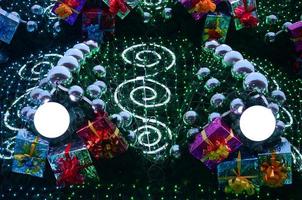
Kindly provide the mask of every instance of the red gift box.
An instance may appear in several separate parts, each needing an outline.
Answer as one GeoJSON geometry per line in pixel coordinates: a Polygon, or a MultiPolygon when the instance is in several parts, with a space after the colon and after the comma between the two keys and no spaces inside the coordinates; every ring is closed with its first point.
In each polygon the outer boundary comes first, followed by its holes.
{"type": "Polygon", "coordinates": [[[84,126],[84,127],[77,131],[77,134],[81,137],[85,144],[86,144],[87,148],[96,159],[102,158],[109,159],[118,155],[125,152],[128,148],[128,144],[124,138],[121,135],[119,130],[110,120],[107,113],[97,116],[93,122],[88,121],[88,124],[84,126]]]}

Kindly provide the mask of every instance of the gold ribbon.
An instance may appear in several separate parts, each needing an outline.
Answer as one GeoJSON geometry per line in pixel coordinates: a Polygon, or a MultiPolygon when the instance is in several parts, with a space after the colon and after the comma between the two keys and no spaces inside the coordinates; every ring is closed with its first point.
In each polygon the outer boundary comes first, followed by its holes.
{"type": "Polygon", "coordinates": [[[249,179],[253,178],[257,178],[257,176],[242,176],[241,173],[241,154],[239,151],[237,159],[237,169],[233,169],[235,176],[221,177],[219,177],[219,180],[227,180],[228,182],[228,183],[225,188],[225,192],[227,193],[231,193],[240,194],[245,193],[249,195],[253,195],[255,192],[255,187],[251,181],[249,179]]]}
{"type": "MultiPolygon", "coordinates": [[[[225,158],[227,158],[230,152],[230,151],[229,147],[225,144],[221,143],[215,151],[210,152],[204,156],[201,160],[203,162],[207,160],[219,160],[225,158]]],[[[204,129],[201,133],[202,137],[203,140],[209,145],[213,147],[215,147],[215,146],[212,141],[208,138],[206,133],[204,129]]],[[[226,143],[231,140],[234,136],[232,129],[231,128],[230,133],[227,138],[224,139],[226,143]]]]}
{"type": "MultiPolygon", "coordinates": [[[[94,134],[95,135],[100,138],[102,137],[97,133],[97,131],[93,125],[94,124],[90,122],[92,121],[88,121],[88,126],[89,128],[94,134]]],[[[120,136],[120,132],[118,128],[115,128],[114,134],[110,134],[110,137],[109,138],[119,137],[120,136]]]]}
{"type": "Polygon", "coordinates": [[[283,186],[284,182],[287,178],[287,173],[288,171],[285,165],[281,162],[277,160],[275,151],[273,152],[271,157],[269,161],[267,162],[262,163],[261,168],[261,172],[263,173],[263,177],[262,177],[265,184],[270,187],[279,187],[283,186]]]}
{"type": "Polygon", "coordinates": [[[31,145],[30,150],[28,154],[18,154],[14,156],[16,160],[22,161],[24,158],[28,157],[32,157],[34,153],[36,146],[37,142],[38,143],[39,138],[37,135],[31,145]]]}

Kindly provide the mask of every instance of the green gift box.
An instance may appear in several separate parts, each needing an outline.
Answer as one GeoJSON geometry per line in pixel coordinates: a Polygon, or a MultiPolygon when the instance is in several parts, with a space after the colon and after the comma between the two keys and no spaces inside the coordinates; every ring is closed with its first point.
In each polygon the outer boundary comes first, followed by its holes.
{"type": "Polygon", "coordinates": [[[226,38],[230,23],[231,18],[232,17],[221,14],[209,14],[206,19],[205,22],[204,28],[203,35],[202,37],[204,42],[210,40],[216,40],[220,42],[224,42],[226,38]]]}

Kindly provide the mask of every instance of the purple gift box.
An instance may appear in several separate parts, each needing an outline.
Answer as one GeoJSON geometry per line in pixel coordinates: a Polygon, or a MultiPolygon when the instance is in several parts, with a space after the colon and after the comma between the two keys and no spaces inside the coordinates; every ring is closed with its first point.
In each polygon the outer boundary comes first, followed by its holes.
{"type": "Polygon", "coordinates": [[[213,170],[223,159],[217,160],[213,160],[205,159],[206,155],[205,156],[205,151],[210,146],[209,141],[213,144],[214,144],[218,141],[219,142],[225,141],[227,146],[229,147],[230,151],[229,153],[236,151],[242,144],[233,134],[232,130],[228,125],[223,122],[221,118],[216,118],[205,127],[202,133],[196,135],[194,140],[192,144],[189,146],[189,150],[192,155],[197,159],[202,161],[209,169],[213,170]],[[206,140],[203,135],[204,133],[206,136],[206,140]]]}
{"type": "Polygon", "coordinates": [[[68,24],[73,25],[84,6],[86,2],[86,0],[58,0],[56,4],[54,6],[52,10],[53,13],[59,16],[59,18],[60,18],[66,21],[68,24]]]}
{"type": "Polygon", "coordinates": [[[294,43],[296,53],[297,52],[302,52],[302,40],[301,40],[299,41],[298,41],[294,43]]]}
{"type": "Polygon", "coordinates": [[[291,37],[295,38],[302,37],[302,21],[300,21],[293,23],[294,24],[288,26],[289,33],[291,34],[291,37]]]}

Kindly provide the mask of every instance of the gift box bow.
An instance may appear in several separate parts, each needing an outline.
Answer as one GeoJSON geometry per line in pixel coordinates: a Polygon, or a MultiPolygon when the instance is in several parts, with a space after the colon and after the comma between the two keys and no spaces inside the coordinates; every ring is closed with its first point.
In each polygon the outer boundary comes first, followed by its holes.
{"type": "Polygon", "coordinates": [[[207,160],[218,161],[218,162],[228,157],[230,152],[231,152],[231,148],[228,145],[228,141],[230,141],[234,136],[232,129],[228,137],[223,139],[217,140],[214,141],[214,143],[208,138],[206,133],[204,129],[201,133],[203,140],[208,144],[207,148],[203,150],[204,157],[200,160],[203,162],[207,160]]]}
{"type": "Polygon", "coordinates": [[[275,152],[273,152],[269,161],[262,163],[261,168],[260,168],[263,175],[263,179],[266,184],[267,185],[271,187],[279,187],[283,186],[284,181],[287,179],[287,173],[288,171],[285,165],[285,164],[278,160],[275,152]]]}
{"type": "Polygon", "coordinates": [[[256,189],[253,183],[249,179],[257,178],[257,176],[243,176],[241,173],[241,154],[239,151],[238,156],[236,161],[237,163],[237,165],[235,169],[233,169],[234,176],[219,177],[219,180],[226,180],[229,182],[228,183],[225,188],[225,192],[228,193],[242,194],[245,193],[249,195],[253,195],[254,194],[256,189]]]}
{"type": "Polygon", "coordinates": [[[191,13],[207,13],[211,11],[212,12],[214,12],[216,9],[216,4],[212,1],[214,0],[198,0],[200,1],[195,1],[193,4],[193,8],[188,11],[191,13]]]}
{"type": "Polygon", "coordinates": [[[74,13],[79,14],[79,12],[74,9],[80,5],[80,3],[76,0],[65,0],[61,1],[57,1],[60,3],[58,7],[55,10],[55,12],[60,18],[65,19],[72,15],[74,13]]]}
{"type": "Polygon", "coordinates": [[[79,159],[75,156],[71,157],[70,154],[71,144],[69,143],[65,149],[64,156],[63,158],[59,158],[58,161],[58,168],[60,168],[54,172],[56,173],[60,173],[60,175],[57,181],[57,184],[60,185],[67,184],[65,185],[78,184],[83,184],[85,179],[84,176],[79,172],[84,169],[92,165],[91,163],[86,165],[81,165],[79,159]]]}
{"type": "Polygon", "coordinates": [[[235,17],[238,18],[241,23],[244,24],[245,27],[253,27],[257,26],[258,22],[257,16],[256,18],[253,14],[253,13],[256,9],[256,7],[252,5],[248,5],[247,0],[243,0],[243,6],[238,6],[234,11],[235,17]]]}

